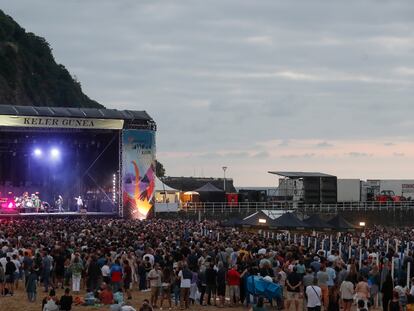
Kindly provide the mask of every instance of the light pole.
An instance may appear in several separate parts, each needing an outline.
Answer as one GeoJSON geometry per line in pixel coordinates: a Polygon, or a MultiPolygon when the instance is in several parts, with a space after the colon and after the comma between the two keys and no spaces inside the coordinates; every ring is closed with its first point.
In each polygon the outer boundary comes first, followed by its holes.
{"type": "Polygon", "coordinates": [[[225,193],[226,191],[226,174],[227,166],[223,166],[222,168],[223,170],[224,176],[223,183],[223,187],[225,193]]]}

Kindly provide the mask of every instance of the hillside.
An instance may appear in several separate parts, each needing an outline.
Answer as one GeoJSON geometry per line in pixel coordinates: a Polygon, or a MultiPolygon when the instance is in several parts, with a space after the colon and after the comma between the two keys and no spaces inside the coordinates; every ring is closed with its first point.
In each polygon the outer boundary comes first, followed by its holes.
{"type": "Polygon", "coordinates": [[[27,31],[21,27],[9,16],[0,10],[0,104],[44,106],[79,107],[99,108],[104,107],[83,93],[79,82],[75,80],[64,66],[56,63],[52,54],[51,49],[48,43],[45,39],[27,31]]]}

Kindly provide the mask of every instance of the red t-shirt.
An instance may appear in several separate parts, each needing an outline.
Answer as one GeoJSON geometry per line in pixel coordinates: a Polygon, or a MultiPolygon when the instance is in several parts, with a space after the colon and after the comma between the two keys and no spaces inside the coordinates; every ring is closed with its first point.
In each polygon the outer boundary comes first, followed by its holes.
{"type": "Polygon", "coordinates": [[[103,304],[108,305],[113,303],[113,295],[111,291],[104,289],[100,294],[100,299],[103,304]]]}
{"type": "Polygon", "coordinates": [[[237,270],[233,269],[232,269],[228,271],[227,276],[228,284],[229,286],[233,286],[240,285],[240,274],[237,270]]]}

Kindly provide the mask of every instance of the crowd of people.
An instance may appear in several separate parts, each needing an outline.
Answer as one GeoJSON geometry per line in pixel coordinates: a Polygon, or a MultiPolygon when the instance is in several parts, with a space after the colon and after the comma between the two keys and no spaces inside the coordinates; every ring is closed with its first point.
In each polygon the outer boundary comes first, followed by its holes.
{"type": "Polygon", "coordinates": [[[12,296],[19,286],[24,286],[29,304],[38,300],[38,291],[43,291],[47,296],[43,301],[43,310],[70,310],[72,304],[96,305],[107,305],[109,310],[137,310],[148,311],[157,308],[173,308],[188,309],[193,305],[238,306],[247,306],[259,311],[269,307],[299,311],[303,302],[310,310],[349,311],[354,304],[360,311],[382,306],[384,311],[399,311],[407,308],[414,294],[407,275],[414,260],[410,249],[402,254],[403,247],[399,248],[385,243],[364,243],[364,257],[359,259],[357,250],[345,255],[346,244],[368,237],[378,241],[380,237],[407,238],[406,229],[391,229],[379,228],[367,229],[362,232],[343,234],[340,239],[323,239],[331,242],[328,250],[322,244],[307,243],[289,233],[273,236],[221,227],[217,222],[207,221],[202,222],[154,219],[145,221],[112,219],[45,219],[27,220],[22,219],[14,221],[0,221],[0,291],[3,296],[12,296]],[[246,286],[248,278],[253,275],[259,275],[270,282],[278,284],[283,290],[283,294],[273,301],[251,295],[246,286]],[[131,306],[131,299],[138,291],[149,292],[150,299],[141,306],[131,306]],[[57,298],[55,291],[66,287],[64,296],[57,298]]]}

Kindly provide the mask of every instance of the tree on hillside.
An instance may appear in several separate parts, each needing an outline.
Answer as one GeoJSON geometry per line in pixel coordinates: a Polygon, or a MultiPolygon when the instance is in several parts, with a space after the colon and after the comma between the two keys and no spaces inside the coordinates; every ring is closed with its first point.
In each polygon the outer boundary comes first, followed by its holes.
{"type": "Polygon", "coordinates": [[[157,159],[156,162],[156,176],[159,177],[164,177],[166,172],[164,167],[162,163],[160,163],[157,159]]]}

